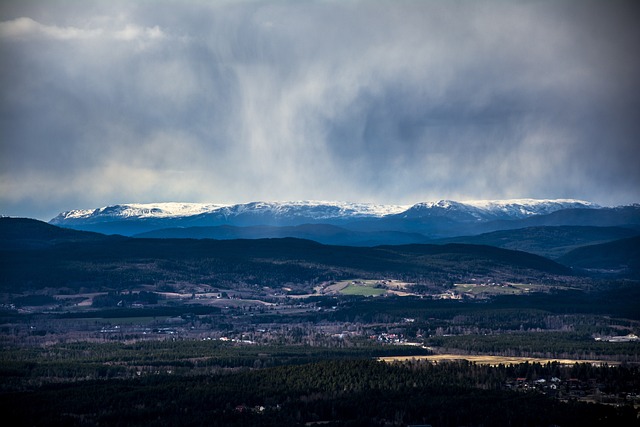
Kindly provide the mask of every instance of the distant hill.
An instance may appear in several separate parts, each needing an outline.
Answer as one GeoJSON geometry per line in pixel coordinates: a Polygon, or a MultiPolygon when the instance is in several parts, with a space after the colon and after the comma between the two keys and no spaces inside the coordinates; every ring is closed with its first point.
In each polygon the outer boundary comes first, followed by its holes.
{"type": "Polygon", "coordinates": [[[194,227],[161,229],[133,235],[137,238],[182,238],[227,240],[232,239],[247,239],[280,238],[288,237],[312,240],[320,243],[332,245],[363,246],[375,246],[387,244],[394,245],[416,243],[427,243],[429,239],[418,233],[408,233],[393,231],[367,232],[354,231],[328,224],[304,224],[297,226],[288,226],[282,227],[268,226],[237,227],[228,225],[209,227],[194,227]]]}
{"type": "Polygon", "coordinates": [[[308,292],[316,282],[358,277],[381,278],[395,278],[440,286],[474,278],[501,281],[542,280],[572,274],[568,268],[548,259],[527,253],[486,246],[456,244],[442,245],[412,245],[365,247],[329,246],[306,240],[287,238],[281,239],[233,240],[151,239],[116,237],[79,239],[77,234],[34,221],[22,223],[22,232],[26,239],[20,240],[17,235],[14,241],[32,241],[43,229],[47,234],[40,240],[49,243],[27,249],[3,248],[0,252],[0,289],[5,292],[15,292],[25,288],[62,287],[90,289],[124,289],[140,285],[185,282],[232,288],[240,285],[257,289],[267,286],[280,288],[284,283],[291,283],[308,292]]]}
{"type": "Polygon", "coordinates": [[[553,226],[584,226],[607,227],[618,227],[634,229],[640,231],[640,203],[635,205],[610,208],[589,209],[579,208],[562,209],[545,215],[531,216],[524,219],[518,219],[511,221],[495,221],[479,224],[471,228],[476,231],[486,232],[509,229],[515,229],[532,227],[553,226]]]}
{"type": "Polygon", "coordinates": [[[640,231],[626,228],[616,227],[570,226],[541,226],[510,230],[503,230],[472,236],[466,236],[437,240],[432,243],[460,243],[489,245],[503,248],[528,252],[554,259],[558,258],[579,247],[607,242],[640,235],[640,231]]]}
{"type": "Polygon", "coordinates": [[[27,218],[20,218],[2,217],[0,220],[0,249],[39,248],[50,246],[59,243],[79,242],[98,241],[110,238],[98,233],[74,230],[54,226],[41,221],[27,218]]]}
{"type": "Polygon", "coordinates": [[[640,278],[640,236],[623,239],[607,243],[582,247],[571,251],[557,260],[562,264],[581,269],[594,273],[611,274],[629,276],[635,278],[640,278]]]}

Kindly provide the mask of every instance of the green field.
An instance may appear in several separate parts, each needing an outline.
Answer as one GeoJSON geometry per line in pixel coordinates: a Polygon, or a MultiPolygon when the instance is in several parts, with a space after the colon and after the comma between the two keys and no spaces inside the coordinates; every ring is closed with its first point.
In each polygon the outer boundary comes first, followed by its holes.
{"type": "Polygon", "coordinates": [[[378,296],[386,293],[386,289],[376,288],[364,285],[357,285],[351,284],[346,287],[340,291],[341,294],[346,295],[374,296],[378,296]]]}

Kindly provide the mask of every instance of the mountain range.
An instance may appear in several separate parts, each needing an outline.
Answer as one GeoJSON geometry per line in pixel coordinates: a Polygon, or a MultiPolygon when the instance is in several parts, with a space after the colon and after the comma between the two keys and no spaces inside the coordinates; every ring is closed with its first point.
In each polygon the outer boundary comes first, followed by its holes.
{"type": "Polygon", "coordinates": [[[588,210],[602,210],[600,206],[584,201],[568,199],[550,200],[516,199],[512,200],[458,202],[445,200],[421,203],[410,206],[361,203],[311,201],[287,202],[255,202],[232,205],[180,203],[126,204],[108,206],[89,210],[73,210],[61,213],[50,221],[51,224],[70,228],[116,234],[131,235],[164,228],[229,225],[238,227],[261,226],[287,227],[308,224],[329,224],[357,231],[386,231],[417,232],[433,238],[451,234],[450,228],[471,227],[492,222],[521,220],[571,209],[588,210]]]}
{"type": "Polygon", "coordinates": [[[294,237],[312,240],[325,244],[357,246],[372,246],[388,244],[435,243],[439,240],[456,238],[455,242],[478,243],[478,235],[535,227],[534,233],[545,233],[547,241],[555,239],[555,243],[538,248],[521,244],[522,238],[513,233],[513,243],[499,242],[505,236],[491,235],[481,238],[483,243],[508,248],[516,248],[547,256],[560,256],[576,246],[605,242],[640,234],[640,204],[612,208],[602,207],[590,202],[570,199],[547,200],[515,199],[510,200],[474,201],[461,202],[445,200],[419,203],[412,206],[316,201],[282,202],[255,202],[234,205],[179,203],[129,204],[114,205],[95,209],[64,211],[51,220],[50,224],[72,229],[147,238],[246,239],[294,237]],[[571,232],[574,243],[564,242],[565,250],[555,250],[559,245],[558,239],[567,237],[567,229],[551,231],[540,228],[549,227],[614,227],[618,229],[602,230],[574,228],[571,232]]]}

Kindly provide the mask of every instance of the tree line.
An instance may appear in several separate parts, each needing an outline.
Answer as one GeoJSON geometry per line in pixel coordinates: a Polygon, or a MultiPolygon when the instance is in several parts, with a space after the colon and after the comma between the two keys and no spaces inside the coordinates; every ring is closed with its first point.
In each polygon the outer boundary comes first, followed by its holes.
{"type": "Polygon", "coordinates": [[[501,385],[509,378],[546,376],[577,377],[638,388],[640,375],[637,367],[600,368],[583,365],[572,367],[532,364],[492,367],[464,362],[433,364],[418,361],[390,364],[367,359],[321,361],[307,364],[194,376],[150,375],[133,379],[92,381],[46,385],[27,392],[3,393],[0,408],[14,415],[18,425],[56,425],[89,426],[95,425],[132,426],[144,425],[241,426],[299,426],[321,421],[332,426],[404,426],[408,424],[429,424],[440,427],[465,425],[520,426],[556,425],[569,426],[599,425],[638,426],[637,412],[630,404],[617,407],[571,401],[561,402],[536,392],[527,393],[504,390],[501,385]]]}

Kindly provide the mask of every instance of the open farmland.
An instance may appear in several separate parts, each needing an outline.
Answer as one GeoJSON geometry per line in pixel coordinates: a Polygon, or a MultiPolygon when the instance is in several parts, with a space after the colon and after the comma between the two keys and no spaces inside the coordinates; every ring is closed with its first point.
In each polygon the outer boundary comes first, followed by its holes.
{"type": "Polygon", "coordinates": [[[556,363],[569,366],[578,363],[586,363],[598,366],[602,366],[606,365],[615,366],[620,365],[620,362],[613,361],[595,360],[562,359],[554,358],[516,357],[499,356],[489,355],[470,355],[448,354],[434,354],[436,355],[418,356],[402,356],[382,357],[377,360],[388,362],[393,362],[415,360],[425,360],[434,363],[438,363],[465,360],[473,363],[492,366],[528,363],[540,363],[538,364],[556,363]]]}
{"type": "Polygon", "coordinates": [[[384,288],[377,288],[373,286],[369,286],[365,284],[354,283],[348,285],[340,291],[341,294],[346,295],[376,296],[382,295],[387,292],[384,288]]]}
{"type": "Polygon", "coordinates": [[[410,295],[414,295],[411,291],[412,283],[408,283],[400,280],[384,279],[375,280],[371,279],[351,279],[334,282],[315,289],[320,293],[326,295],[368,296],[393,295],[405,296],[410,295]]]}
{"type": "MultiPolygon", "coordinates": [[[[506,282],[504,283],[458,283],[454,284],[454,288],[457,293],[474,297],[485,297],[499,295],[520,295],[535,292],[544,292],[550,289],[549,285],[534,283],[512,283],[506,282]]],[[[564,287],[568,289],[571,287],[564,287]]]]}

